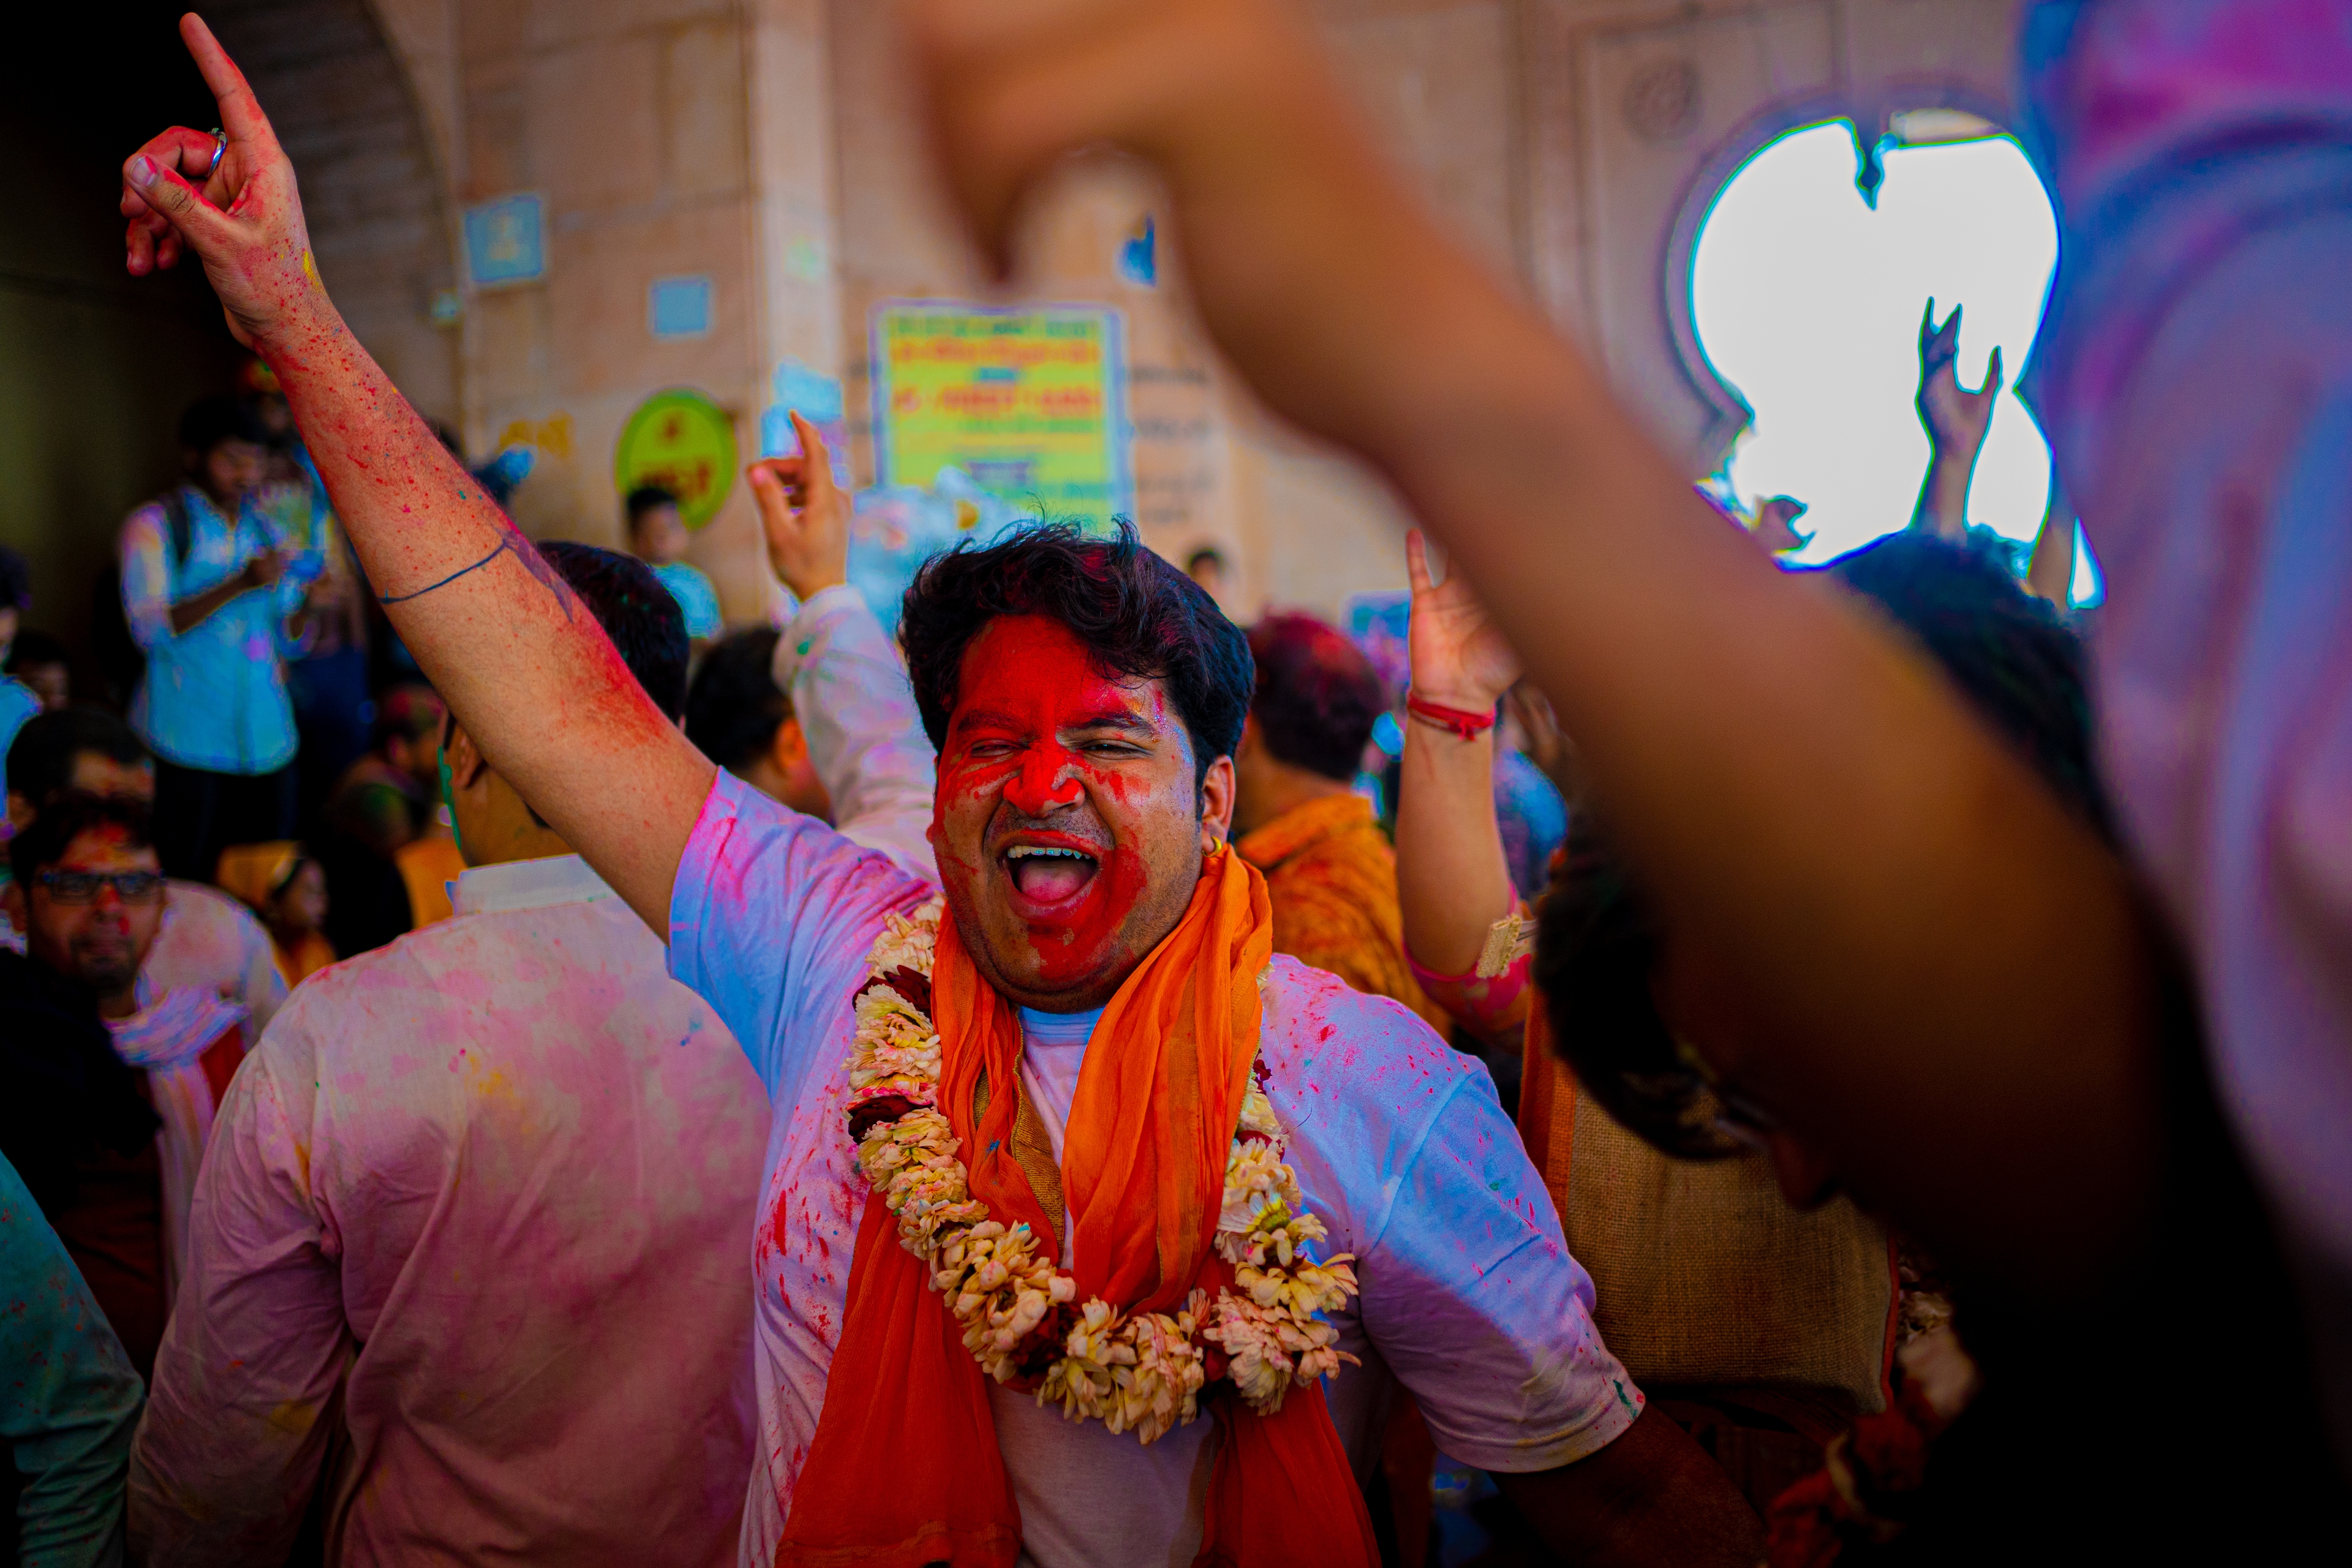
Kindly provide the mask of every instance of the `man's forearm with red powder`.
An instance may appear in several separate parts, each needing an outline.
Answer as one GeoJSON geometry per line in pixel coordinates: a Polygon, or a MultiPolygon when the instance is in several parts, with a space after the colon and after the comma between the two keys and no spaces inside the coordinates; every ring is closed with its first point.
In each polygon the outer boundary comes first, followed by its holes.
{"type": "Polygon", "coordinates": [[[291,315],[281,337],[258,345],[283,385],[303,437],[392,623],[459,721],[530,802],[656,931],[666,931],[669,885],[713,771],[653,705],[598,626],[356,342],[320,289],[315,308],[291,315]]]}

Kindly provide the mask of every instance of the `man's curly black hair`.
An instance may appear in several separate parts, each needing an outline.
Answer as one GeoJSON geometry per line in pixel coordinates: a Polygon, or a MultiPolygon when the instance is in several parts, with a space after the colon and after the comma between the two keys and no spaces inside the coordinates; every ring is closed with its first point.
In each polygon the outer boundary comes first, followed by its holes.
{"type": "Polygon", "coordinates": [[[1207,594],[1172,564],[1143,546],[1132,524],[1120,519],[1111,537],[1097,537],[1069,522],[1041,523],[984,548],[967,542],[926,563],[904,595],[900,635],[921,720],[934,747],[943,747],[966,651],[988,623],[1001,616],[1035,615],[1064,624],[1088,651],[1097,673],[1116,678],[1161,679],[1192,742],[1197,785],[1213,762],[1236,747],[1255,689],[1255,666],[1246,639],[1207,594]]]}
{"type": "MultiPolygon", "coordinates": [[[[1549,1009],[1555,1047],[1595,1101],[1621,1124],[1676,1159],[1711,1159],[1738,1152],[1717,1124],[1717,1102],[1702,1070],[1682,1052],[1656,1009],[1650,984],[1659,953],[1661,929],[1601,824],[1581,808],[1574,812],[1561,866],[1541,904],[1533,974],[1549,1009]]],[[[2039,774],[2064,806],[2104,837],[2112,838],[2110,811],[2095,774],[2082,645],[2049,604],[2029,594],[1988,555],[1922,534],[1898,532],[1819,569],[1869,602],[1924,647],[1973,710],[2039,774]]]]}

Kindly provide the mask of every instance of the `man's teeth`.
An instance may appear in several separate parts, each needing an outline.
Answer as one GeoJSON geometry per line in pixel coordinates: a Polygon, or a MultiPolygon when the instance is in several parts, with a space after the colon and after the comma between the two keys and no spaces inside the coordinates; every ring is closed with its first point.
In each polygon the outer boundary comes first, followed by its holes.
{"type": "Polygon", "coordinates": [[[1030,846],[1015,846],[1007,852],[1007,859],[1045,857],[1062,858],[1090,861],[1094,858],[1082,852],[1068,848],[1030,846]]]}

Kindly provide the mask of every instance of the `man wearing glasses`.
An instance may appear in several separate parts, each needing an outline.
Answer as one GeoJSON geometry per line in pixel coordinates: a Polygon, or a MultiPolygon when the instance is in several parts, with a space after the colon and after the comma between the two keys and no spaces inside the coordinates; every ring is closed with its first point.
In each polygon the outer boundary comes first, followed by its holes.
{"type": "Polygon", "coordinates": [[[165,887],[142,805],[123,799],[66,796],[10,843],[9,915],[28,938],[26,957],[0,952],[0,1014],[12,1021],[0,1052],[0,1150],[18,1170],[87,1281],[142,1378],[150,1373],[184,1255],[189,1198],[215,1110],[244,1053],[245,1008],[202,986],[161,990],[141,973],[161,926],[165,887]]]}

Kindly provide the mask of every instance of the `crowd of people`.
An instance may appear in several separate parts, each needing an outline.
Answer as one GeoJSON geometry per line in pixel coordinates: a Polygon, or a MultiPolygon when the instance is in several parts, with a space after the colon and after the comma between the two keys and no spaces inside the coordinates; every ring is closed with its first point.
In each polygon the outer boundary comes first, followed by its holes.
{"type": "Polygon", "coordinates": [[[1823,567],[1796,567],[1801,500],[1769,497],[1736,527],[1670,468],[1568,345],[1457,252],[1370,149],[1309,32],[1273,0],[990,9],[932,0],[907,16],[946,186],[985,255],[1009,267],[1019,198],[1065,148],[1112,142],[1157,163],[1207,330],[1269,405],[1381,467],[1415,514],[1404,688],[1332,625],[1286,610],[1235,626],[1223,556],[1047,521],[923,564],[889,633],[847,576],[851,509],[815,428],[747,473],[787,612],[730,629],[665,491],[624,497],[629,552],[527,539],[352,338],[309,262],[293,171],[236,67],[193,16],[182,31],[221,105],[223,134],[166,130],[124,165],[131,271],[202,264],[256,369],[183,423],[188,480],[129,518],[117,551],[125,673],[102,702],[24,617],[33,584],[0,554],[12,950],[0,952],[0,1331],[18,1560],[48,1564],[517,1560],[786,1564],[1428,1563],[1439,1456],[1487,1477],[1497,1560],[1777,1565],[2307,1551],[2346,1503],[2352,1273],[2341,682],[2351,316],[2326,263],[2346,254],[2352,47],[2282,0],[2042,0],[2023,34],[2033,133],[2068,226],[2039,399],[2065,483],[2030,550],[1970,531],[1964,504],[2002,372],[1959,384],[1957,313],[1922,322],[1918,406],[1934,454],[1909,525],[1823,567]],[[2078,506],[2107,574],[2096,627],[2069,608],[2078,506]]]}

